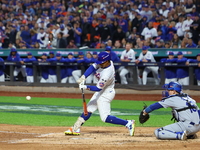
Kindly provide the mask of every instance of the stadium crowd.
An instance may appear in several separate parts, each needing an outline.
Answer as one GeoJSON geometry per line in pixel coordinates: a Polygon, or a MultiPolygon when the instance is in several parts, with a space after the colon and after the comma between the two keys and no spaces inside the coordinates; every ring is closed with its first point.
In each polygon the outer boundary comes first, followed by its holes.
{"type": "MultiPolygon", "coordinates": [[[[85,57],[80,50],[78,58],[74,58],[73,53],[69,53],[66,59],[59,53],[55,54],[49,51],[49,56],[45,52],[39,60],[32,55],[31,49],[55,49],[59,48],[70,49],[84,47],[102,49],[112,54],[111,57],[114,62],[136,62],[137,64],[141,62],[155,62],[153,55],[148,49],[151,48],[159,48],[160,51],[163,48],[200,48],[200,1],[188,0],[96,0],[73,0],[69,1],[63,0],[51,0],[47,1],[35,0],[1,0],[0,5],[0,43],[1,48],[8,48],[11,52],[6,61],[18,61],[22,64],[15,67],[14,74],[15,79],[20,71],[27,82],[33,82],[33,70],[32,66],[24,66],[25,62],[39,61],[58,62],[67,62],[90,63],[94,62],[97,56],[97,52],[89,53],[85,57]],[[20,58],[17,49],[27,49],[28,53],[26,58],[20,58]],[[123,48],[124,50],[120,58],[111,49],[123,48]],[[137,47],[142,49],[140,56],[136,60],[134,51],[137,47]]],[[[189,81],[188,68],[179,68],[174,70],[170,68],[166,68],[166,82],[177,80],[183,85],[188,85],[189,81]]],[[[80,66],[74,66],[70,67],[65,67],[61,68],[61,82],[64,83],[68,82],[73,83],[80,77],[81,73],[80,66]]],[[[155,84],[159,84],[159,76],[158,67],[148,67],[144,68],[138,68],[138,84],[147,84],[147,76],[151,71],[155,80],[155,84]]],[[[160,60],[163,62],[174,62],[187,65],[191,62],[199,62],[200,57],[198,54],[196,59],[188,59],[184,57],[181,50],[174,59],[174,53],[169,53],[169,58],[160,60]]],[[[40,82],[48,82],[53,83],[57,82],[55,66],[42,68],[41,78],[40,82]]],[[[127,77],[128,73],[133,74],[130,68],[122,66],[115,68],[118,73],[121,80],[121,84],[128,84],[127,77]]],[[[200,84],[199,67],[196,67],[195,72],[198,86],[200,84]]],[[[0,76],[4,76],[4,66],[0,66],[0,76]]],[[[95,75],[91,75],[88,79],[87,83],[92,83],[95,75]]],[[[4,61],[2,58],[0,61],[4,61]]]]}
{"type": "Polygon", "coordinates": [[[104,48],[108,42],[111,42],[112,48],[124,48],[127,42],[131,43],[133,48],[142,48],[142,46],[148,46],[152,48],[200,48],[200,42],[199,38],[200,30],[200,22],[199,18],[200,8],[200,1],[196,0],[126,0],[56,0],[0,0],[0,42],[2,48],[11,48],[13,47],[21,49],[33,48],[44,49],[67,48],[75,48],[83,46],[87,46],[90,48],[104,48]]]}

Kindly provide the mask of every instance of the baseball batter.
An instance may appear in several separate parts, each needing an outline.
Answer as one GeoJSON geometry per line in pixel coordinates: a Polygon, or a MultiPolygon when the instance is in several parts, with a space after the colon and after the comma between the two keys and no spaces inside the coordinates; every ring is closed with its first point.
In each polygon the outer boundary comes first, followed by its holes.
{"type": "MultiPolygon", "coordinates": [[[[151,72],[152,72],[155,80],[156,85],[160,84],[159,83],[158,70],[159,68],[156,66],[147,66],[146,68],[145,66],[143,73],[142,72],[142,77],[143,85],[146,85],[147,83],[147,75],[151,72]]],[[[148,52],[148,48],[147,46],[143,46],[142,48],[142,52],[140,53],[139,57],[136,61],[137,64],[141,62],[156,62],[153,55],[149,50],[148,52]]]]}
{"type": "Polygon", "coordinates": [[[113,63],[111,60],[109,53],[105,52],[101,52],[98,56],[98,60],[88,68],[82,76],[77,81],[78,84],[79,82],[79,88],[85,90],[85,89],[96,92],[94,93],[87,106],[88,114],[86,117],[82,112],[82,115],[78,118],[73,127],[72,127],[66,131],[65,130],[65,135],[79,135],[80,133],[80,128],[84,123],[86,121],[91,117],[92,113],[98,109],[99,111],[100,117],[103,122],[115,124],[122,125],[126,126],[129,130],[131,136],[135,135],[134,134],[134,120],[124,120],[111,115],[111,108],[110,104],[113,99],[115,95],[114,84],[115,86],[115,71],[113,63]],[[88,76],[95,71],[99,73],[99,79],[96,85],[97,86],[85,85],[83,84],[88,76]]]}
{"type": "Polygon", "coordinates": [[[168,108],[168,107],[172,108],[173,116],[173,118],[178,122],[163,127],[155,130],[155,136],[159,139],[164,139],[168,140],[170,139],[185,140],[188,138],[193,139],[197,137],[196,133],[200,130],[200,111],[197,105],[195,100],[193,99],[188,95],[182,92],[182,85],[181,85],[177,82],[170,82],[169,84],[165,84],[164,87],[166,90],[164,93],[165,98],[158,102],[153,104],[148,107],[143,111],[143,115],[146,115],[151,112],[158,109],[163,108],[168,108]]]}
{"type": "MultiPolygon", "coordinates": [[[[123,51],[121,56],[120,59],[121,62],[135,62],[135,53],[133,49],[131,49],[131,45],[129,44],[130,43],[126,44],[126,49],[123,51]]],[[[118,69],[121,81],[121,84],[128,84],[126,77],[126,73],[127,75],[130,71],[131,76],[133,73],[133,68],[131,67],[126,67],[122,66],[118,69]]]]}

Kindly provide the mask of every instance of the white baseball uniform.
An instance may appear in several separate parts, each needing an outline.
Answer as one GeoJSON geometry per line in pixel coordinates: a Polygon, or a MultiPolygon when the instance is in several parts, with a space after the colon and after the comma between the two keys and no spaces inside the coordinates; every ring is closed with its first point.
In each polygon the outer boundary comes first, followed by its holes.
{"type": "Polygon", "coordinates": [[[115,95],[114,84],[115,86],[115,69],[112,61],[111,60],[111,65],[108,67],[103,69],[99,67],[100,66],[95,63],[94,62],[93,67],[98,70],[96,71],[99,76],[98,81],[96,85],[99,89],[103,89],[101,91],[97,92],[94,93],[87,106],[88,112],[90,112],[92,113],[98,109],[102,121],[103,121],[104,123],[108,115],[110,115],[111,109],[110,103],[113,99],[115,95]]]}
{"type": "MultiPolygon", "coordinates": [[[[126,73],[127,75],[130,71],[131,77],[133,74],[133,68],[131,67],[126,67],[122,66],[118,69],[121,81],[121,84],[128,84],[126,77],[126,73]]],[[[122,53],[120,59],[130,60],[130,62],[135,62],[135,53],[133,49],[128,50],[130,51],[124,50],[122,53]]]]}
{"type": "Polygon", "coordinates": [[[141,35],[145,37],[145,40],[149,39],[147,38],[157,37],[158,36],[157,31],[155,28],[148,29],[150,28],[146,27],[145,27],[142,32],[141,35]]]}
{"type": "Polygon", "coordinates": [[[155,134],[157,138],[162,139],[180,139],[177,137],[177,133],[185,131],[187,131],[187,135],[192,135],[199,131],[200,129],[200,118],[198,111],[199,109],[196,103],[196,101],[187,95],[185,94],[184,96],[174,95],[168,96],[170,97],[165,98],[159,102],[157,102],[165,108],[169,108],[168,107],[172,108],[174,116],[178,122],[165,126],[159,129],[155,130],[155,134]],[[180,109],[187,108],[190,105],[196,107],[194,108],[182,110],[180,109]]]}
{"type": "MultiPolygon", "coordinates": [[[[150,72],[152,72],[155,80],[156,85],[160,84],[159,83],[158,71],[159,67],[155,66],[156,67],[152,66],[147,66],[149,67],[145,67],[144,72],[143,70],[142,77],[143,85],[146,85],[147,83],[147,77],[150,72]]],[[[156,62],[153,55],[150,51],[147,51],[147,52],[144,56],[142,52],[140,54],[138,60],[142,61],[143,59],[150,60],[150,62],[156,62]]]]}

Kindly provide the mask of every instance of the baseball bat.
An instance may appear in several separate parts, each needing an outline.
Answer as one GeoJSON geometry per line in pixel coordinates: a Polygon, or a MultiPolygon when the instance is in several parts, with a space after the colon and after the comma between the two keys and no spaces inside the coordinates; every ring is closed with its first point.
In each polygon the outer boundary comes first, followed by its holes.
{"type": "Polygon", "coordinates": [[[81,88],[82,93],[83,107],[84,115],[87,116],[88,115],[87,106],[86,102],[83,88],[81,88]]]}

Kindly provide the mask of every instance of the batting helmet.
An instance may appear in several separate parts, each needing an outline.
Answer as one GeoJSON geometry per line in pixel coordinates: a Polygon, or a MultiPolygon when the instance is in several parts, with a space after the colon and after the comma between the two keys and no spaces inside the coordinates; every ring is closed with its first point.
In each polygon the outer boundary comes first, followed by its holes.
{"type": "Polygon", "coordinates": [[[176,82],[170,82],[169,84],[165,84],[164,87],[166,90],[174,90],[179,93],[181,93],[182,89],[182,85],[180,83],[176,82]]]}
{"type": "Polygon", "coordinates": [[[111,51],[112,49],[110,46],[106,46],[105,51],[111,51]]]}
{"type": "Polygon", "coordinates": [[[109,60],[111,60],[110,54],[104,51],[105,52],[100,52],[98,55],[98,60],[96,62],[97,64],[101,64],[109,60]]]}

